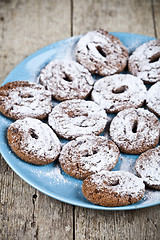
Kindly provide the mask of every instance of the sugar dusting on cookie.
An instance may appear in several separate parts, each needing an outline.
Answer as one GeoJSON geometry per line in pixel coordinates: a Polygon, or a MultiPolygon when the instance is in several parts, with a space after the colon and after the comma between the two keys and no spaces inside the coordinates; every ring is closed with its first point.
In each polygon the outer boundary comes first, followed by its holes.
{"type": "Polygon", "coordinates": [[[15,119],[21,119],[25,117],[33,117],[41,119],[45,118],[51,110],[52,109],[51,96],[50,92],[46,90],[45,89],[44,87],[34,83],[32,83],[25,81],[14,81],[16,82],[12,82],[5,84],[6,85],[0,87],[0,111],[6,116],[15,119]]]}
{"type": "Polygon", "coordinates": [[[60,137],[67,139],[73,139],[79,136],[90,134],[93,134],[98,135],[103,132],[104,129],[107,123],[107,116],[104,110],[97,104],[91,101],[79,100],[80,99],[76,99],[72,100],[69,100],[62,102],[58,105],[54,107],[52,111],[49,115],[49,119],[48,120],[49,124],[60,137]]]}
{"type": "Polygon", "coordinates": [[[140,155],[136,162],[135,167],[137,174],[142,178],[146,185],[150,187],[155,189],[160,190],[160,146],[157,147],[149,150],[140,155]]]}
{"type": "Polygon", "coordinates": [[[90,93],[94,82],[92,77],[89,71],[77,62],[69,60],[68,61],[64,60],[57,60],[57,59],[52,61],[46,66],[41,71],[41,72],[39,76],[39,82],[43,85],[44,85],[47,90],[49,90],[54,98],[60,101],[62,101],[70,99],[83,99],[87,97],[90,93]]]}
{"type": "Polygon", "coordinates": [[[130,154],[139,154],[157,145],[159,140],[159,121],[157,117],[152,113],[147,110],[140,108],[138,109],[130,108],[119,112],[113,119],[110,126],[110,134],[111,138],[118,146],[122,152],[130,154]]]}
{"type": "Polygon", "coordinates": [[[23,118],[25,119],[14,121],[16,122],[12,123],[8,129],[7,136],[9,144],[13,151],[22,159],[27,162],[38,165],[45,165],[54,161],[58,156],[60,152],[61,147],[60,146],[60,142],[58,138],[51,128],[46,124],[37,119],[29,118],[23,118]]]}
{"type": "Polygon", "coordinates": [[[146,88],[142,81],[138,78],[129,74],[116,74],[112,76],[105,77],[101,79],[95,83],[94,88],[91,95],[93,100],[102,107],[109,113],[115,113],[121,110],[132,107],[138,108],[138,107],[142,106],[143,103],[146,97],[146,88]]]}
{"type": "Polygon", "coordinates": [[[146,104],[149,109],[150,110],[158,116],[160,117],[160,82],[158,82],[153,85],[151,87],[148,91],[147,93],[146,104]]]}
{"type": "Polygon", "coordinates": [[[77,44],[76,51],[76,55],[77,61],[78,61],[87,68],[90,72],[104,76],[111,75],[115,73],[121,72],[125,67],[127,63],[128,54],[128,50],[127,49],[121,42],[118,38],[114,36],[103,30],[99,30],[97,31],[92,31],[87,33],[83,36],[82,36],[77,44]]]}
{"type": "Polygon", "coordinates": [[[108,141],[105,137],[101,136],[88,135],[88,136],[84,135],[86,136],[79,137],[74,140],[71,141],[64,146],[60,154],[59,159],[60,164],[64,171],[71,176],[72,176],[79,179],[85,179],[85,178],[93,173],[101,171],[103,169],[110,170],[114,168],[118,160],[119,152],[119,150],[115,143],[110,140],[108,141]]]}
{"type": "Polygon", "coordinates": [[[154,83],[160,80],[160,39],[155,39],[143,44],[136,49],[129,58],[129,62],[128,64],[129,70],[133,75],[137,76],[145,82],[148,83],[154,83]]]}
{"type": "Polygon", "coordinates": [[[144,193],[144,184],[141,178],[136,177],[136,176],[131,173],[124,171],[115,171],[107,172],[103,170],[101,172],[91,176],[91,181],[95,183],[97,187],[97,189],[102,189],[106,187],[109,188],[107,189],[113,188],[115,193],[122,195],[122,196],[126,194],[132,194],[132,196],[137,196],[135,195],[144,193]],[[115,183],[112,184],[112,180],[113,182],[116,180],[117,180],[117,184],[115,183]]]}

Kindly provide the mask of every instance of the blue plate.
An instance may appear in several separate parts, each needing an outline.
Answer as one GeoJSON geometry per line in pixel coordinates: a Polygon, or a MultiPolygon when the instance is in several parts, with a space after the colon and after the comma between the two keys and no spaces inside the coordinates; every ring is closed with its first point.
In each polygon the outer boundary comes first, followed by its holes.
{"type": "MultiPolygon", "coordinates": [[[[121,207],[105,207],[94,205],[85,199],[81,192],[82,181],[71,177],[67,175],[62,171],[57,162],[44,166],[37,166],[26,163],[16,156],[11,149],[8,144],[6,136],[8,127],[13,121],[0,114],[0,150],[4,158],[10,167],[24,180],[29,184],[40,191],[54,198],[64,202],[78,206],[95,209],[104,210],[122,210],[137,209],[156,205],[160,203],[160,191],[147,190],[143,199],[137,203],[132,205],[121,207]]],[[[40,71],[47,63],[53,59],[70,59],[75,60],[75,47],[80,36],[76,36],[52,44],[34,53],[22,61],[8,76],[4,81],[3,85],[9,82],[20,80],[24,80],[33,82],[37,82],[37,77],[40,71]]],[[[119,38],[128,49],[130,53],[137,47],[143,43],[153,39],[152,37],[134,34],[124,33],[111,33],[119,38]]],[[[138,156],[134,155],[130,155],[120,154],[119,160],[114,170],[122,170],[134,172],[134,165],[138,156]]]]}

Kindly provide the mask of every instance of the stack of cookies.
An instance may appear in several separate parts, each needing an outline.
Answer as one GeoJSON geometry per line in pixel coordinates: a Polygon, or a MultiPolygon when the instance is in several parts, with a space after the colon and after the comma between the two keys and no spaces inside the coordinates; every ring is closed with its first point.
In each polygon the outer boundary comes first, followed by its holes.
{"type": "Polygon", "coordinates": [[[10,147],[21,159],[31,164],[42,165],[49,164],[57,159],[65,173],[75,178],[83,180],[82,193],[88,200],[94,204],[111,207],[132,204],[143,198],[146,186],[160,190],[160,146],[156,147],[159,141],[160,133],[158,118],[160,114],[160,39],[153,40],[140,46],[129,56],[127,49],[118,38],[103,30],[87,32],[78,41],[75,54],[77,61],[69,61],[56,59],[48,63],[41,71],[38,77],[38,84],[25,81],[17,81],[8,83],[0,88],[0,112],[6,116],[15,120],[8,129],[7,136],[10,147]],[[137,176],[129,172],[119,171],[111,171],[117,164],[120,152],[130,154],[141,154],[136,161],[135,168],[137,176]],[[60,138],[69,140],[61,149],[60,138]],[[109,130],[110,139],[100,134],[109,130]],[[111,113],[115,114],[110,123],[107,115],[111,113]],[[103,77],[96,81],[93,77],[96,74],[103,77]],[[128,67],[130,74],[120,73],[128,67]],[[147,92],[146,84],[153,84],[147,92]],[[53,107],[52,100],[57,101],[57,105],[53,107]],[[42,122],[47,119],[47,123],[42,122]]]}

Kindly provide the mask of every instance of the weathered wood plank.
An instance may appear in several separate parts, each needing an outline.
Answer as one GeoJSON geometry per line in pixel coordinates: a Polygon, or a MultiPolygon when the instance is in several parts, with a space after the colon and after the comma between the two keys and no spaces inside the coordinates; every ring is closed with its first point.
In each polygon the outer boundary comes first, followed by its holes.
{"type": "MultiPolygon", "coordinates": [[[[70,37],[71,33],[71,9],[70,0],[54,1],[50,0],[44,1],[40,0],[35,1],[29,0],[28,1],[22,0],[8,1],[1,0],[0,3],[0,84],[8,74],[22,59],[38,49],[58,40],[70,37]]],[[[55,200],[41,193],[30,186],[15,174],[5,162],[2,157],[0,160],[1,165],[0,169],[1,199],[1,224],[0,235],[2,240],[9,239],[17,240],[18,239],[30,240],[35,239],[73,239],[73,207],[55,200]]]]}
{"type": "Polygon", "coordinates": [[[141,0],[143,1],[135,0],[130,1],[126,0],[107,0],[109,1],[101,0],[88,0],[87,2],[84,0],[80,1],[78,0],[74,0],[73,9],[74,9],[73,14],[73,34],[76,35],[84,33],[88,31],[101,28],[107,30],[111,32],[115,31],[116,32],[128,32],[147,35],[154,36],[154,28],[152,16],[151,1],[149,0],[141,0]]]}
{"type": "Polygon", "coordinates": [[[155,28],[157,36],[155,37],[160,38],[160,0],[153,0],[153,15],[155,23],[155,28]]]}
{"type": "MultiPolygon", "coordinates": [[[[148,35],[155,36],[153,13],[153,6],[151,1],[141,1],[135,0],[129,1],[125,0],[121,1],[117,0],[110,0],[106,1],[100,0],[96,1],[92,0],[86,1],[82,1],[74,0],[73,15],[73,35],[81,34],[91,30],[102,28],[111,31],[129,32],[148,35]]],[[[141,240],[144,239],[157,239],[160,234],[159,228],[160,224],[159,216],[160,212],[160,206],[147,208],[133,211],[99,211],[75,207],[75,239],[103,239],[111,240],[128,239],[132,240],[137,239],[141,240]]],[[[159,17],[159,13],[157,8],[157,4],[159,7],[159,1],[154,1],[154,5],[156,24],[159,17]]],[[[158,33],[160,31],[159,22],[156,27],[158,33]]]]}
{"type": "Polygon", "coordinates": [[[141,240],[148,239],[157,240],[160,233],[159,227],[160,227],[159,217],[160,207],[158,206],[149,208],[129,211],[120,211],[116,212],[108,211],[99,211],[88,209],[80,208],[76,207],[75,211],[76,215],[75,219],[76,219],[75,225],[76,227],[75,231],[76,235],[76,239],[82,239],[80,240],[87,239],[87,240],[94,239],[115,240],[126,239],[133,240],[137,239],[141,240]]]}
{"type": "Polygon", "coordinates": [[[8,74],[21,60],[35,51],[47,45],[59,40],[70,37],[71,31],[71,22],[70,15],[71,11],[70,0],[55,1],[49,0],[45,1],[41,0],[32,1],[32,0],[27,1],[23,0],[17,1],[19,0],[9,1],[11,0],[3,1],[1,0],[0,3],[0,61],[0,84],[8,74]]]}

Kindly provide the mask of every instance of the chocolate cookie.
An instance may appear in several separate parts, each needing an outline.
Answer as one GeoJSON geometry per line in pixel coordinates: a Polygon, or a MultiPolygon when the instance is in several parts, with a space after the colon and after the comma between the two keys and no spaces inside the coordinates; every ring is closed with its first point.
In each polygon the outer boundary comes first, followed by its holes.
{"type": "Polygon", "coordinates": [[[14,81],[16,82],[12,82],[5,84],[6,85],[0,87],[0,112],[6,116],[13,119],[21,119],[27,117],[31,117],[41,119],[45,118],[51,110],[52,109],[51,96],[50,92],[46,90],[43,86],[25,81],[14,81]]]}
{"type": "Polygon", "coordinates": [[[147,110],[140,108],[138,109],[130,108],[119,112],[116,117],[114,117],[111,123],[110,128],[110,134],[111,138],[117,145],[120,149],[120,151],[125,153],[132,154],[139,154],[149,149],[154,147],[158,144],[159,138],[159,121],[157,117],[152,113],[147,110]]]}
{"type": "Polygon", "coordinates": [[[82,36],[77,44],[76,51],[76,57],[78,62],[79,62],[83,65],[92,73],[99,74],[103,76],[106,76],[121,72],[125,67],[127,63],[128,55],[128,51],[127,49],[118,38],[110,34],[106,31],[102,30],[97,30],[99,31],[92,31],[87,33],[83,36],[82,36]]]}
{"type": "Polygon", "coordinates": [[[135,165],[135,169],[138,175],[139,176],[141,177],[146,185],[157,190],[160,190],[160,146],[159,146],[154,149],[151,149],[141,154],[137,160],[135,165]]]}
{"type": "Polygon", "coordinates": [[[104,129],[106,125],[107,121],[107,116],[105,112],[100,106],[95,103],[91,101],[79,100],[73,99],[75,100],[69,100],[65,101],[54,107],[52,111],[49,115],[49,119],[48,120],[49,124],[58,135],[63,138],[69,139],[73,139],[79,136],[85,135],[88,134],[92,134],[99,135],[104,129]]]}
{"type": "Polygon", "coordinates": [[[84,179],[88,176],[94,173],[98,172],[103,169],[108,170],[112,170],[115,166],[118,160],[119,154],[119,150],[115,143],[110,140],[107,140],[105,137],[101,136],[90,135],[86,136],[79,137],[74,140],[71,141],[65,145],[64,146],[60,154],[59,159],[60,164],[63,170],[69,175],[79,179],[84,179]]]}
{"type": "Polygon", "coordinates": [[[92,92],[92,99],[109,113],[116,113],[120,111],[121,110],[132,107],[138,108],[142,105],[145,99],[146,95],[146,88],[142,81],[140,79],[129,74],[115,74],[115,75],[102,78],[95,83],[94,88],[92,92]]]}
{"type": "Polygon", "coordinates": [[[136,49],[129,58],[128,65],[129,71],[134,75],[138,77],[146,83],[154,83],[158,81],[160,81],[160,39],[155,39],[143,44],[136,49]]]}
{"type": "Polygon", "coordinates": [[[7,134],[8,142],[13,151],[23,160],[29,163],[35,164],[38,165],[45,165],[50,163],[54,161],[58,156],[60,152],[61,146],[60,147],[60,142],[56,135],[48,125],[44,123],[37,119],[31,118],[23,118],[25,119],[15,121],[15,122],[11,124],[8,130],[7,134]]]}
{"type": "Polygon", "coordinates": [[[112,207],[123,206],[133,204],[139,201],[144,195],[145,190],[145,186],[142,179],[137,177],[131,173],[130,172],[118,171],[114,171],[108,172],[103,170],[98,173],[92,175],[88,177],[83,181],[82,190],[83,195],[91,202],[94,204],[102,205],[103,206],[112,207]]]}
{"type": "Polygon", "coordinates": [[[43,85],[44,85],[46,89],[50,91],[52,95],[55,99],[60,101],[72,99],[83,99],[87,97],[90,93],[92,89],[93,85],[94,82],[90,73],[88,70],[78,63],[74,61],[54,60],[49,63],[41,72],[39,76],[39,82],[43,85]]]}
{"type": "Polygon", "coordinates": [[[149,89],[147,93],[146,104],[149,110],[156,114],[159,118],[160,116],[160,82],[155,83],[150,89],[149,89]]]}

